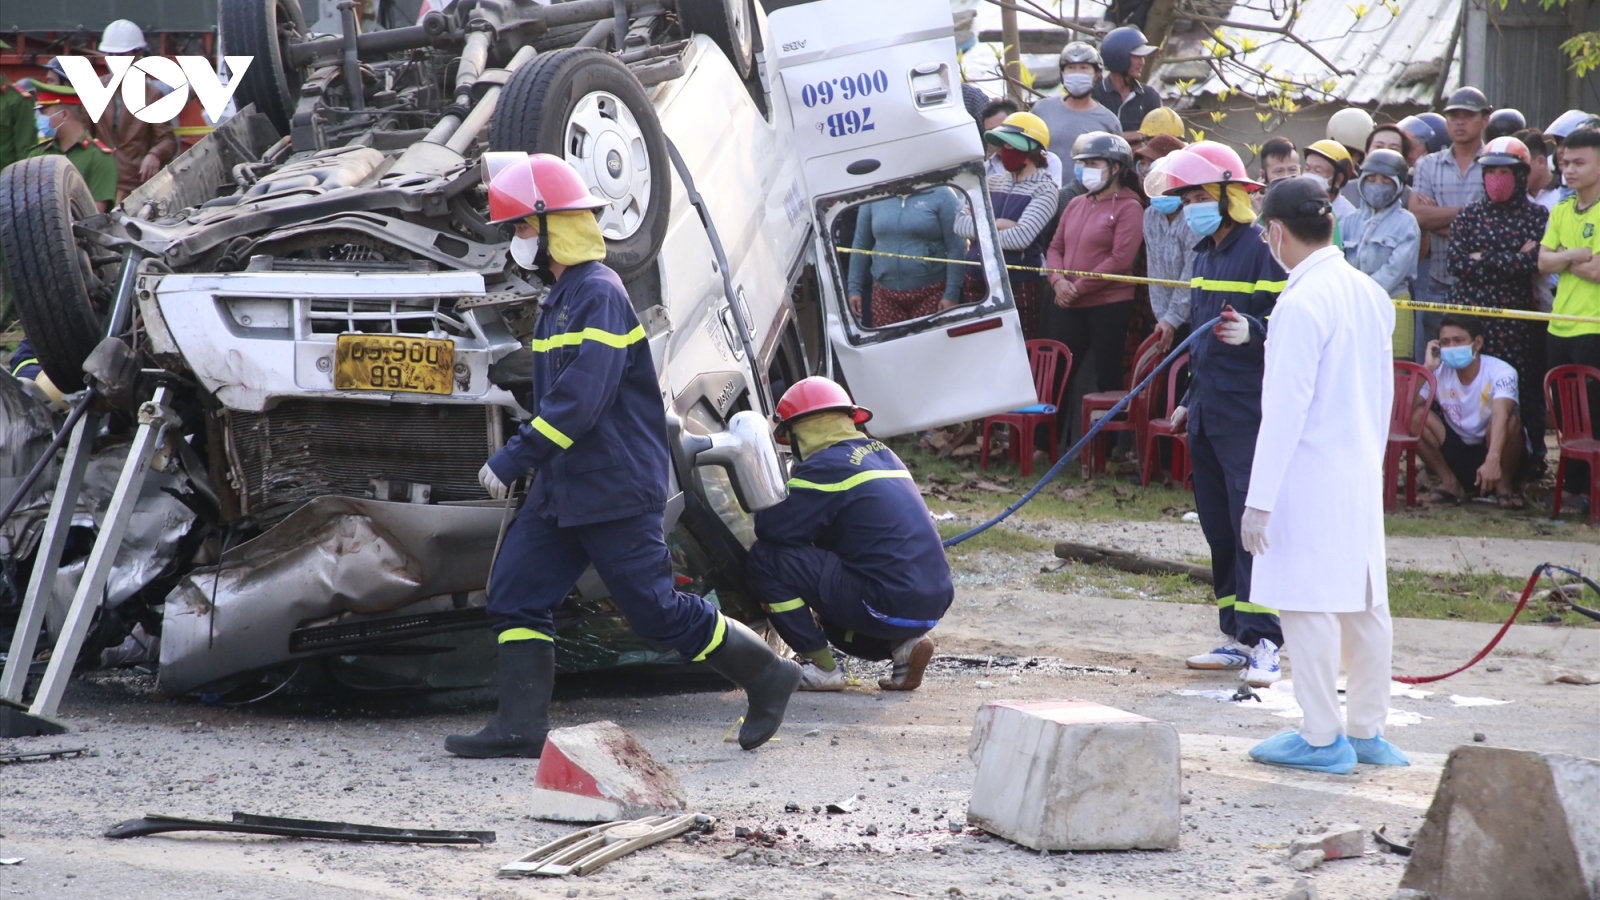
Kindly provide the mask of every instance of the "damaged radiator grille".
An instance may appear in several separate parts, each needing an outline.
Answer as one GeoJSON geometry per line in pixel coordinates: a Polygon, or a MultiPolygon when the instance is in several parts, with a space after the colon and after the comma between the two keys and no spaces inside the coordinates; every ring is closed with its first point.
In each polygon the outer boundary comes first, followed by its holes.
{"type": "Polygon", "coordinates": [[[486,499],[475,475],[489,453],[487,418],[493,407],[441,405],[290,401],[264,413],[228,412],[230,455],[244,513],[257,515],[284,505],[283,513],[321,495],[373,496],[373,480],[430,485],[432,502],[486,499]]]}

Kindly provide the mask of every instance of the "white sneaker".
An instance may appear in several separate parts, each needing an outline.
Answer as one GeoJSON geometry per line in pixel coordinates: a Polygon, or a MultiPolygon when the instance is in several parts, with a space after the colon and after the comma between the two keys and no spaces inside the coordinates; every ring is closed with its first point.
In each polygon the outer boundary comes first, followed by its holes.
{"type": "Polygon", "coordinates": [[[1278,645],[1267,639],[1262,639],[1252,652],[1249,664],[1241,673],[1240,677],[1250,686],[1260,688],[1268,687],[1280,680],[1281,672],[1278,645]]]}
{"type": "Polygon", "coordinates": [[[846,687],[846,676],[842,665],[836,664],[832,670],[827,670],[809,661],[801,661],[801,681],[797,689],[801,691],[824,692],[843,691],[846,687]]]}
{"type": "Polygon", "coordinates": [[[930,636],[924,634],[920,637],[901,643],[892,650],[892,673],[890,678],[879,680],[880,689],[888,691],[915,691],[922,682],[925,669],[933,657],[936,647],[930,636]]]}
{"type": "Polygon", "coordinates": [[[1187,659],[1186,664],[1189,668],[1211,670],[1247,668],[1251,660],[1252,649],[1236,641],[1232,640],[1208,652],[1187,659]]]}

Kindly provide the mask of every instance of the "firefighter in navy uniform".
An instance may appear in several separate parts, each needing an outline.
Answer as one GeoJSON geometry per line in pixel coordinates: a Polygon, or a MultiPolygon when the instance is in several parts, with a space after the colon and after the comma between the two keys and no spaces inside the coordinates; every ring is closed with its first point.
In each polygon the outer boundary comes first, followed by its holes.
{"type": "Polygon", "coordinates": [[[536,154],[496,175],[489,187],[491,221],[517,224],[511,256],[553,284],[533,330],[533,417],[478,473],[489,495],[504,500],[514,482],[533,472],[533,486],[505,536],[491,576],[488,610],[498,637],[498,711],[480,733],[448,736],[445,749],[462,757],[537,757],[545,740],[555,664],[553,612],[592,562],[624,617],[639,636],[707,665],[743,688],[750,704],[738,740],[745,750],[770,740],[801,677],[798,665],[779,658],[760,637],[698,596],[677,592],[663,529],[669,461],[664,405],[650,348],[619,276],[602,263],[606,247],[593,210],[605,204],[590,194],[574,168],[554,155],[536,154]]]}
{"type": "Polygon", "coordinates": [[[882,690],[915,691],[935,648],[928,634],[953,602],[953,584],[942,542],[911,474],[891,449],[857,430],[872,414],[854,405],[842,386],[817,375],[798,382],[785,393],[778,404],[778,439],[792,445],[798,458],[784,503],[756,513],[756,542],[750,549],[746,577],[781,638],[812,664],[803,666],[802,690],[842,690],[846,683],[828,644],[858,658],[893,661],[893,677],[878,681],[882,690]]]}
{"type": "Polygon", "coordinates": [[[1244,166],[1236,153],[1225,145],[1202,141],[1172,154],[1167,167],[1169,191],[1183,199],[1186,222],[1200,237],[1191,279],[1191,321],[1198,323],[1220,316],[1225,320],[1196,341],[1191,352],[1192,382],[1182,405],[1174,412],[1175,427],[1187,421],[1197,512],[1211,552],[1220,627],[1226,639],[1221,646],[1186,661],[1191,668],[1241,670],[1241,678],[1253,686],[1266,687],[1280,679],[1279,651],[1284,639],[1275,609],[1255,602],[1250,590],[1251,555],[1241,547],[1241,522],[1260,423],[1266,322],[1288,278],[1264,242],[1248,195],[1262,186],[1246,178],[1244,166]]]}

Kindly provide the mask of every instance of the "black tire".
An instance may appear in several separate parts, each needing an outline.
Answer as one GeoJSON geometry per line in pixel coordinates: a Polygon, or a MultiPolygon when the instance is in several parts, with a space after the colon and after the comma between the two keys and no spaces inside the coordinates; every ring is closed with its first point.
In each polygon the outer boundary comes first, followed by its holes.
{"type": "Polygon", "coordinates": [[[709,36],[725,54],[742,80],[749,77],[754,68],[754,47],[756,23],[751,0],[678,0],[678,10],[683,24],[689,31],[709,36]]]}
{"type": "Polygon", "coordinates": [[[290,124],[299,96],[303,73],[286,65],[284,52],[288,44],[308,31],[299,0],[221,0],[219,24],[223,47],[227,55],[253,56],[254,60],[242,76],[235,96],[238,108],[254,102],[257,111],[266,115],[283,136],[290,133],[290,124]]]}
{"type": "Polygon", "coordinates": [[[64,155],[49,155],[20,161],[0,172],[0,254],[5,260],[5,276],[22,323],[42,368],[60,389],[69,393],[83,388],[82,363],[103,336],[105,311],[115,287],[102,274],[114,279],[115,273],[96,273],[73,236],[73,224],[98,214],[95,200],[80,173],[64,155]]]}
{"type": "Polygon", "coordinates": [[[671,191],[671,172],[664,133],[650,101],[634,75],[610,54],[591,48],[569,48],[539,57],[535,62],[516,71],[504,87],[490,125],[489,143],[492,150],[551,153],[573,162],[597,196],[612,198],[612,208],[600,210],[603,230],[608,230],[606,263],[627,282],[654,264],[665,237],[669,218],[671,191]],[[587,154],[595,142],[572,132],[571,119],[580,104],[598,93],[618,99],[637,125],[638,137],[644,146],[649,185],[643,196],[631,191],[619,196],[615,185],[601,185],[593,174],[596,158],[587,154]],[[624,227],[613,224],[635,208],[630,225],[624,227]]]}

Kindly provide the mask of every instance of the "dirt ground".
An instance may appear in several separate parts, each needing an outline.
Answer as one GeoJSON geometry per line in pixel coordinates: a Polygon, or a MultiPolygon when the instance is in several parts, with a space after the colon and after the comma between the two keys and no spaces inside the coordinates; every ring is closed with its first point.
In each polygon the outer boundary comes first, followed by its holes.
{"type": "MultiPolygon", "coordinates": [[[[719,818],[715,834],[691,843],[680,839],[625,857],[586,879],[497,879],[498,866],[574,828],[537,821],[526,798],[536,762],[455,760],[441,750],[442,735],[479,727],[491,704],[482,693],[400,697],[274,698],[253,706],[231,707],[160,697],[144,675],[91,676],[72,685],[61,711],[73,734],[0,743],[0,750],[84,746],[98,755],[0,766],[0,856],[26,860],[0,869],[0,896],[112,898],[372,898],[705,897],[1174,898],[1285,898],[1302,878],[1315,882],[1322,900],[1385,900],[1396,888],[1404,861],[1371,848],[1364,859],[1331,862],[1303,876],[1289,868],[1283,846],[1299,832],[1347,820],[1408,839],[1422,819],[1448,751],[1467,741],[1600,757],[1599,687],[1544,683],[1552,667],[1600,671],[1600,630],[1517,625],[1494,655],[1469,672],[1394,701],[1398,716],[1412,722],[1389,731],[1415,762],[1407,769],[1360,768],[1352,776],[1327,776],[1261,767],[1245,757],[1251,744],[1293,724],[1264,704],[1238,704],[1187,691],[1233,690],[1231,674],[1186,671],[1180,659],[1214,641],[1214,612],[1202,606],[965,587],[938,635],[941,654],[922,690],[910,695],[880,694],[873,669],[861,671],[863,686],[835,695],[796,695],[779,741],[747,754],[721,738],[742,710],[739,696],[703,676],[650,680],[631,675],[563,680],[553,714],[557,726],[609,718],[628,729],[679,777],[696,810],[719,818]],[[1169,722],[1182,734],[1184,789],[1182,847],[1170,852],[1039,854],[963,827],[973,768],[966,752],[973,713],[986,700],[1082,697],[1169,722]],[[479,848],[360,845],[216,835],[166,836],[114,841],[99,836],[109,825],[150,812],[224,820],[232,811],[388,825],[495,830],[498,842],[479,848]],[[827,817],[812,808],[853,795],[864,797],[855,813],[827,817]],[[763,830],[772,844],[735,838],[737,826],[763,830]],[[1510,702],[1487,706],[1455,705],[1452,695],[1510,702]]],[[[1418,675],[1454,669],[1488,641],[1495,625],[1399,619],[1396,671],[1418,675]]]]}

